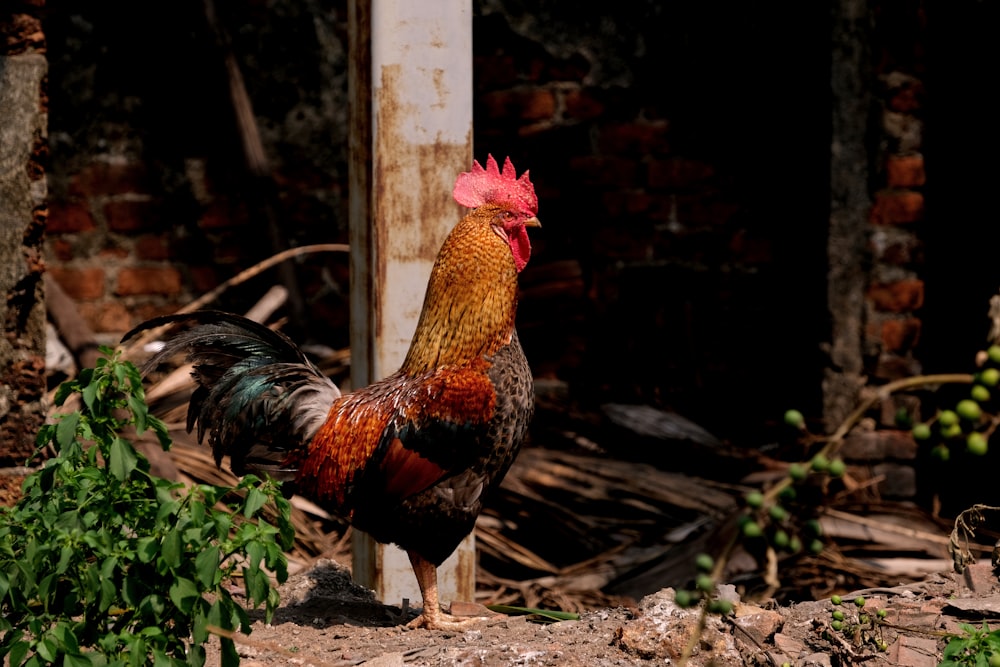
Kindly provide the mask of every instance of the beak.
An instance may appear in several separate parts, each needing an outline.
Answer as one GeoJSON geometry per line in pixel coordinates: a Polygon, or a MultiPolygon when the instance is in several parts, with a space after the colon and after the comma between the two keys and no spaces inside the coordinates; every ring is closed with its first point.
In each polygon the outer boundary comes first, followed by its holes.
{"type": "Polygon", "coordinates": [[[535,227],[540,228],[541,224],[537,217],[531,217],[524,222],[524,227],[535,227]]]}

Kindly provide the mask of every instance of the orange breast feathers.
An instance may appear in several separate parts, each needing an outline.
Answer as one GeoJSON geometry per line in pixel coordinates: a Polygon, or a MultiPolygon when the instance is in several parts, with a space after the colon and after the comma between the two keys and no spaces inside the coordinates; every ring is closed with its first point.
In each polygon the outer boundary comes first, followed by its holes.
{"type": "Polygon", "coordinates": [[[455,452],[463,433],[479,431],[493,416],[496,405],[495,389],[486,374],[491,363],[480,358],[461,366],[447,365],[414,377],[399,373],[341,398],[333,404],[327,419],[307,448],[288,457],[299,469],[297,481],[301,491],[321,502],[330,502],[350,514],[354,486],[363,472],[366,482],[377,480],[382,489],[364,489],[365,493],[379,492],[401,499],[420,492],[454,472],[464,457],[455,452]],[[372,467],[381,473],[369,476],[372,467]]]}

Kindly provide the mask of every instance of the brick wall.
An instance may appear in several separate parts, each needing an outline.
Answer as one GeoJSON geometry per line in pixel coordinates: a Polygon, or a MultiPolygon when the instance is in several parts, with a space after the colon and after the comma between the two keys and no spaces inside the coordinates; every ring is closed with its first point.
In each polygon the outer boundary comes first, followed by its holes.
{"type": "MultiPolygon", "coordinates": [[[[674,7],[651,2],[608,7],[598,24],[571,8],[540,6],[536,17],[508,14],[503,2],[476,2],[474,10],[475,156],[510,155],[519,168],[530,168],[541,201],[542,232],[534,235],[535,255],[522,279],[521,336],[538,375],[568,380],[581,401],[634,400],[679,410],[717,433],[756,443],[787,406],[818,414],[825,338],[825,257],[828,210],[828,111],[823,101],[829,94],[826,7],[799,7],[794,33],[783,29],[789,17],[741,4],[674,7]]],[[[200,16],[154,16],[158,30],[124,4],[106,11],[55,0],[52,70],[68,84],[59,89],[52,130],[55,168],[48,243],[51,272],[78,301],[91,326],[110,340],[143,318],[174,310],[270,253],[247,239],[264,236],[245,200],[239,148],[211,40],[198,28],[200,16]],[[146,49],[175,55],[167,71],[146,49]],[[115,69],[102,79],[82,64],[115,69]]],[[[322,2],[320,21],[292,2],[223,7],[276,176],[280,213],[293,243],[345,240],[345,2],[322,2]]],[[[919,15],[898,3],[877,15],[878,131],[873,141],[871,280],[863,316],[867,372],[879,382],[917,371],[925,296],[921,236],[924,225],[923,104],[919,15]]],[[[324,343],[346,325],[346,264],[324,257],[298,267],[324,343]]],[[[226,295],[218,306],[238,311],[251,303],[273,275],[226,295]]]]}

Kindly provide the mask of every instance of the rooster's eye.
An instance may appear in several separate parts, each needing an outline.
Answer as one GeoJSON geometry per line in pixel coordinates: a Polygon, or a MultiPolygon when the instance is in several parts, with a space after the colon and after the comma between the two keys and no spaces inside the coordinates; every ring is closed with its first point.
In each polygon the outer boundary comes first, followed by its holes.
{"type": "Polygon", "coordinates": [[[502,211],[496,214],[495,221],[496,224],[500,224],[506,226],[507,222],[508,223],[515,218],[514,214],[508,211],[502,211]]]}

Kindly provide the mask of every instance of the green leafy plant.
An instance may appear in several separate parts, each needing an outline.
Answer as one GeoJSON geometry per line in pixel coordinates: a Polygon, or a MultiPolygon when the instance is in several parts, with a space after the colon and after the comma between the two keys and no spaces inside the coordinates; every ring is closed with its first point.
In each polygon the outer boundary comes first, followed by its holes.
{"type": "Polygon", "coordinates": [[[131,427],[138,436],[150,430],[166,450],[170,443],[165,424],[148,413],[139,371],[108,348],[101,348],[106,357],[59,388],[54,401],[60,406],[77,393],[82,406],[40,429],[37,440],[40,453],[50,447],[54,454],[26,479],[21,498],[12,508],[0,508],[0,655],[9,665],[30,667],[55,663],[72,667],[98,665],[203,665],[206,644],[213,627],[221,628],[222,665],[239,664],[235,646],[225,631],[249,631],[249,613],[231,596],[229,582],[235,575],[243,578],[248,605],[263,606],[268,621],[280,601],[271,579],[281,582],[288,578],[285,554],[294,537],[289,505],[275,483],[245,476],[236,487],[188,486],[151,476],[149,463],[121,433],[131,427]],[[275,526],[259,517],[270,502],[275,526]]]}
{"type": "Polygon", "coordinates": [[[991,631],[985,621],[980,628],[967,624],[960,624],[963,635],[952,635],[942,654],[942,660],[937,667],[1000,667],[1000,630],[991,631]]]}

